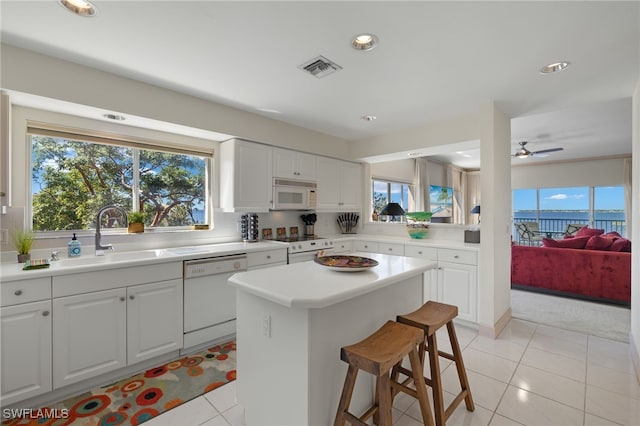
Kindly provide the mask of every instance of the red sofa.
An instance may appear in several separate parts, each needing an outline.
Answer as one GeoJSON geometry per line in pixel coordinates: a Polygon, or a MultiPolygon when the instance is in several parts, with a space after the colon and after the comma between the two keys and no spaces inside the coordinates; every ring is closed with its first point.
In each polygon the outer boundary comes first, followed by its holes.
{"type": "Polygon", "coordinates": [[[543,247],[536,247],[512,245],[511,278],[512,288],[527,290],[533,290],[542,292],[624,305],[630,305],[631,295],[631,253],[567,248],[543,247]]]}

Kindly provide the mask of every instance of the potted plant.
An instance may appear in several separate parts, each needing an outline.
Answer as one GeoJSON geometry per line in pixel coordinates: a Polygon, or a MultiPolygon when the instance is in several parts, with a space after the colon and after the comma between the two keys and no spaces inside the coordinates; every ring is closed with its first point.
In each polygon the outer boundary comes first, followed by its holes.
{"type": "Polygon", "coordinates": [[[17,253],[18,253],[18,263],[23,263],[30,259],[30,251],[34,242],[35,238],[35,234],[29,230],[17,229],[13,234],[13,238],[17,253]]]}
{"type": "Polygon", "coordinates": [[[144,212],[137,211],[127,213],[128,223],[128,233],[144,233],[144,220],[145,216],[144,212]]]}

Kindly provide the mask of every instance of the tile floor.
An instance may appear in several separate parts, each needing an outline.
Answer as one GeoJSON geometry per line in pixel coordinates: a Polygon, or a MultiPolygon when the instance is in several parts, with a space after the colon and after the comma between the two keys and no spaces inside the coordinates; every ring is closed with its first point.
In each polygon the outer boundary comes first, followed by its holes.
{"type": "MultiPolygon", "coordinates": [[[[476,331],[460,326],[456,327],[476,407],[475,412],[467,412],[462,403],[447,422],[447,426],[464,425],[494,425],[507,426],[516,425],[573,426],[640,425],[640,386],[635,376],[627,344],[520,320],[513,319],[496,340],[479,336],[476,331]]],[[[235,381],[167,412],[147,422],[144,426],[177,425],[244,425],[244,411],[235,401],[235,381]]],[[[394,426],[422,426],[419,408],[412,398],[401,393],[394,400],[394,426]]],[[[446,402],[450,402],[459,386],[455,369],[449,362],[441,358],[446,402]]],[[[446,334],[438,335],[441,350],[449,350],[446,334]]]]}

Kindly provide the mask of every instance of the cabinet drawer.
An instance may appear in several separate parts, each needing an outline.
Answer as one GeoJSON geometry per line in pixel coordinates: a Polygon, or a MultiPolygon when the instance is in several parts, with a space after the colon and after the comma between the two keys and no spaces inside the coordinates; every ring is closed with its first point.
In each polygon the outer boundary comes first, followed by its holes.
{"type": "Polygon", "coordinates": [[[437,260],[438,258],[437,249],[432,247],[426,247],[411,245],[405,245],[405,256],[421,258],[431,260],[437,260]]]}
{"type": "Polygon", "coordinates": [[[378,252],[383,254],[387,254],[403,256],[405,252],[404,244],[392,243],[378,243],[378,252]]]}
{"type": "Polygon", "coordinates": [[[370,241],[355,241],[354,244],[354,250],[357,251],[378,252],[379,247],[379,243],[370,241]]]}
{"type": "Polygon", "coordinates": [[[44,277],[42,278],[4,282],[0,285],[1,307],[49,299],[51,298],[51,277],[44,277]]]}
{"type": "Polygon", "coordinates": [[[450,249],[438,249],[438,261],[458,263],[473,265],[477,265],[477,253],[473,251],[460,250],[450,249]]]}
{"type": "Polygon", "coordinates": [[[61,297],[119,288],[135,285],[183,278],[183,262],[170,262],[168,263],[111,269],[57,276],[53,277],[53,297],[61,297]]]}
{"type": "Polygon", "coordinates": [[[272,263],[287,263],[287,254],[286,249],[280,249],[278,250],[273,250],[258,252],[252,252],[247,254],[247,261],[248,269],[259,265],[264,265],[272,263]]]}
{"type": "Polygon", "coordinates": [[[353,241],[343,241],[341,242],[334,242],[334,253],[347,253],[353,251],[354,245],[353,241]]]}

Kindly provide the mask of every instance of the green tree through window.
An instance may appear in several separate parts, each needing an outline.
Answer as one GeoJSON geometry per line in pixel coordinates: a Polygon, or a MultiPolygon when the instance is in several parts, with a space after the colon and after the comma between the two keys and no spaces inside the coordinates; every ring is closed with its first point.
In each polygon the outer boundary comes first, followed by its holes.
{"type": "Polygon", "coordinates": [[[172,226],[184,226],[203,221],[206,202],[206,186],[205,182],[207,162],[205,158],[191,155],[170,153],[112,145],[107,145],[34,135],[32,139],[32,201],[33,229],[40,231],[93,229],[96,213],[100,207],[107,204],[115,204],[131,210],[135,193],[139,200],[136,210],[145,212],[145,223],[151,227],[172,226]],[[134,180],[134,171],[138,168],[138,178],[134,180]]]}

